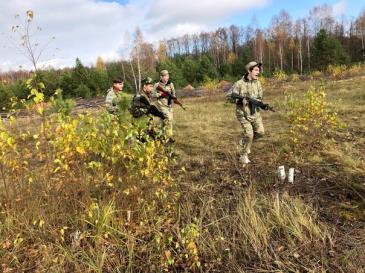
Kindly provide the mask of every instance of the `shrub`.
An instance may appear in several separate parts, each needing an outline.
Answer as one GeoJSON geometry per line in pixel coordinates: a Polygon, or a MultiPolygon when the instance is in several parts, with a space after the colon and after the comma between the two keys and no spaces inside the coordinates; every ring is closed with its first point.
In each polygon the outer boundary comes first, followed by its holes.
{"type": "Polygon", "coordinates": [[[60,89],[58,89],[53,96],[50,101],[51,105],[50,110],[51,113],[59,113],[63,115],[70,115],[72,110],[74,107],[76,103],[75,102],[73,99],[64,99],[62,95],[62,90],[60,89]]]}
{"type": "Polygon", "coordinates": [[[283,71],[281,70],[277,70],[279,71],[275,71],[273,74],[273,78],[276,80],[281,81],[286,81],[288,78],[287,74],[283,71]]]}
{"type": "Polygon", "coordinates": [[[300,74],[295,73],[291,74],[289,78],[291,80],[289,81],[296,82],[300,80],[300,79],[299,75],[300,74]]]}
{"type": "Polygon", "coordinates": [[[76,95],[81,97],[84,98],[88,99],[92,97],[92,95],[91,91],[88,86],[85,85],[85,84],[81,84],[76,88],[75,93],[76,95]]]}
{"type": "Polygon", "coordinates": [[[355,76],[365,74],[365,65],[357,64],[350,66],[347,71],[347,76],[355,76]]]}
{"type": "Polygon", "coordinates": [[[326,70],[330,77],[334,79],[338,79],[343,78],[343,77],[346,73],[348,68],[346,65],[329,65],[326,70]]]}
{"type": "Polygon", "coordinates": [[[214,80],[209,78],[205,78],[201,87],[205,90],[210,91],[214,91],[218,89],[219,87],[219,82],[218,80],[214,80]]]}
{"type": "Polygon", "coordinates": [[[336,112],[331,111],[331,105],[326,100],[326,92],[324,87],[314,88],[316,87],[311,87],[305,95],[303,99],[290,96],[287,99],[288,112],[286,116],[290,126],[289,139],[291,143],[297,151],[311,150],[316,149],[323,144],[326,139],[339,128],[342,126],[336,112]]]}
{"type": "Polygon", "coordinates": [[[310,76],[314,79],[322,79],[324,76],[323,72],[316,70],[312,72],[311,71],[310,76]]]}

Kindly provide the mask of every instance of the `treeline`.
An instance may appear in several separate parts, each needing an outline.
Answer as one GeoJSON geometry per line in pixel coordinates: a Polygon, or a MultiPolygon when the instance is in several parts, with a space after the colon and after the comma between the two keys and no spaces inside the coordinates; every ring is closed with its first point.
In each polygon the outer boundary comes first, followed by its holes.
{"type": "MultiPolygon", "coordinates": [[[[140,79],[147,75],[158,79],[158,71],[168,69],[177,87],[182,87],[188,84],[196,86],[213,79],[235,80],[244,73],[246,63],[252,60],[263,62],[264,75],[269,76],[278,71],[300,74],[310,73],[317,70],[323,70],[329,65],[355,63],[365,61],[365,9],[360,13],[358,17],[353,19],[336,21],[331,6],[327,5],[313,7],[307,16],[293,21],[288,13],[284,10],[272,18],[270,26],[264,29],[257,27],[255,22],[245,27],[235,26],[223,27],[211,32],[203,32],[199,34],[188,34],[178,37],[160,41],[157,46],[144,41],[142,33],[138,28],[134,34],[134,38],[128,47],[129,55],[125,60],[110,63],[106,63],[99,57],[93,67],[85,67],[80,60],[76,59],[75,67],[61,70],[50,69],[37,71],[38,76],[46,85],[45,95],[49,96],[58,88],[63,89],[63,96],[67,98],[75,98],[79,97],[88,98],[100,95],[104,95],[114,77],[122,77],[125,81],[125,89],[132,92],[140,88],[140,79]]],[[[0,75],[0,105],[4,107],[12,96],[26,98],[28,94],[23,81],[29,74],[25,72],[19,71],[0,75]]]]}
{"type": "MultiPolygon", "coordinates": [[[[264,63],[268,73],[278,70],[301,73],[323,68],[323,64],[318,62],[318,50],[325,51],[331,48],[321,48],[315,45],[318,34],[322,29],[329,36],[321,39],[329,39],[334,42],[337,50],[343,50],[344,57],[327,60],[327,64],[332,63],[357,62],[365,60],[365,47],[364,43],[365,31],[365,10],[355,19],[336,21],[333,15],[332,7],[327,5],[312,7],[307,17],[293,21],[288,13],[284,10],[272,18],[271,25],[265,29],[255,28],[255,22],[246,27],[232,26],[225,28],[220,28],[212,32],[206,32],[169,39],[161,42],[157,51],[163,56],[164,54],[170,58],[175,58],[181,56],[188,56],[195,58],[207,54],[212,60],[217,69],[225,69],[226,65],[248,57],[264,63]]],[[[327,42],[326,46],[333,46],[327,42]]]]}
{"type": "MultiPolygon", "coordinates": [[[[38,70],[36,74],[37,81],[44,83],[45,87],[44,93],[47,98],[53,95],[56,89],[60,88],[62,91],[62,98],[90,98],[98,96],[105,95],[106,91],[111,85],[112,79],[116,77],[121,77],[121,63],[117,62],[105,64],[100,58],[94,67],[87,67],[83,65],[81,61],[77,58],[75,62],[75,68],[38,70]]],[[[11,106],[11,97],[16,97],[20,99],[27,99],[29,93],[24,80],[29,77],[32,72],[28,73],[18,73],[13,73],[14,81],[10,77],[11,73],[4,74],[3,78],[6,82],[0,85],[0,105],[3,109],[11,106]]],[[[131,88],[127,81],[125,88],[126,91],[131,91],[131,88]]]]}

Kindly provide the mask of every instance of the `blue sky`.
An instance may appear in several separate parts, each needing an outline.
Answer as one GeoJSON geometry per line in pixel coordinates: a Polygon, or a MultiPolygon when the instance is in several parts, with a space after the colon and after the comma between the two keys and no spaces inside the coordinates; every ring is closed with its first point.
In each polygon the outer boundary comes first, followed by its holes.
{"type": "Polygon", "coordinates": [[[85,65],[93,65],[98,56],[107,61],[112,61],[128,57],[134,30],[138,27],[142,30],[145,40],[156,45],[159,40],[205,31],[212,31],[218,27],[231,25],[246,26],[251,23],[253,18],[256,18],[257,27],[266,28],[270,24],[272,17],[284,9],[288,11],[293,20],[307,16],[312,6],[327,4],[333,8],[333,14],[339,19],[343,16],[349,18],[358,16],[361,10],[365,9],[365,0],[358,1],[352,0],[328,0],[324,1],[308,0],[293,1],[287,0],[145,0],[120,0],[116,1],[108,0],[31,0],[26,1],[0,1],[0,32],[2,36],[0,40],[0,72],[20,67],[29,68],[30,64],[27,60],[10,42],[9,37],[11,26],[18,23],[14,18],[14,14],[20,14],[21,18],[25,19],[25,12],[29,9],[34,10],[34,26],[42,26],[42,31],[35,39],[35,43],[44,44],[52,37],[56,38],[41,59],[41,65],[59,67],[72,66],[75,62],[76,57],[80,58],[85,65]]]}
{"type": "Polygon", "coordinates": [[[225,21],[224,24],[230,24],[232,23],[240,25],[247,25],[251,23],[253,17],[255,16],[258,23],[260,27],[267,27],[270,23],[273,16],[278,14],[281,10],[285,9],[291,16],[294,20],[301,17],[308,15],[310,9],[316,5],[320,5],[327,4],[333,6],[342,2],[346,8],[345,13],[345,17],[357,17],[361,10],[365,9],[365,0],[358,0],[360,1],[352,0],[342,1],[330,0],[326,1],[310,0],[301,0],[297,1],[285,0],[273,0],[270,4],[264,7],[243,12],[225,21]]]}
{"type": "MultiPolygon", "coordinates": [[[[273,16],[278,14],[283,9],[287,10],[294,20],[298,18],[306,16],[309,12],[310,9],[316,5],[320,5],[327,4],[333,6],[342,2],[346,8],[345,12],[345,16],[349,18],[358,16],[361,10],[365,9],[365,0],[348,0],[344,1],[334,0],[321,1],[317,0],[270,0],[268,5],[239,13],[232,16],[231,17],[221,21],[217,19],[217,24],[231,25],[232,24],[241,25],[245,26],[251,23],[253,18],[255,17],[259,27],[267,27],[270,23],[273,16]]],[[[133,3],[133,0],[102,0],[108,2],[117,2],[123,5],[129,3],[133,3]]],[[[215,5],[213,0],[211,5],[215,5]]]]}

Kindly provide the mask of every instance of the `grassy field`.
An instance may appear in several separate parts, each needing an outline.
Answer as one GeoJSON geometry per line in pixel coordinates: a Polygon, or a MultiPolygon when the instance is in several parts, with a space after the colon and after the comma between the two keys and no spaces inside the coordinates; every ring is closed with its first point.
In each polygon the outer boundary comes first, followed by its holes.
{"type": "Polygon", "coordinates": [[[254,144],[251,158],[254,163],[243,167],[238,163],[238,142],[241,137],[241,127],[234,114],[234,105],[224,104],[224,94],[217,92],[203,98],[186,100],[189,111],[183,112],[179,108],[176,114],[177,151],[180,165],[185,167],[186,171],[179,179],[188,213],[185,217],[196,217],[202,227],[208,226],[201,238],[207,260],[211,260],[213,255],[217,260],[224,255],[230,258],[224,264],[234,272],[262,272],[280,270],[281,265],[284,272],[363,272],[364,264],[364,231],[365,210],[364,195],[365,167],[364,154],[365,150],[364,127],[364,77],[342,81],[329,82],[267,83],[265,100],[279,107],[275,113],[267,112],[263,113],[266,132],[266,136],[254,144]],[[311,85],[324,85],[333,108],[347,127],[339,130],[334,139],[322,150],[315,150],[298,157],[291,154],[287,147],[288,125],[285,118],[286,112],[282,104],[288,93],[300,98],[311,85]],[[285,165],[286,169],[293,167],[297,170],[294,184],[277,182],[276,171],[279,165],[285,165]],[[289,218],[272,220],[271,213],[280,218],[289,218]],[[220,243],[215,242],[220,238],[225,238],[220,243]],[[279,226],[285,222],[284,230],[279,226]]]}
{"type": "MultiPolygon", "coordinates": [[[[27,159],[29,177],[24,174],[25,167],[12,173],[8,170],[2,177],[8,186],[8,195],[2,194],[0,222],[1,266],[3,272],[352,272],[365,272],[365,126],[364,122],[365,108],[365,77],[340,81],[266,82],[265,100],[278,108],[275,113],[263,112],[266,136],[253,145],[251,157],[253,163],[246,166],[239,165],[238,141],[241,137],[241,129],[234,113],[234,105],[225,103],[223,91],[213,91],[201,97],[183,99],[188,111],[175,107],[175,132],[174,157],[165,157],[157,151],[164,149],[157,144],[129,146],[118,140],[125,130],[100,134],[95,128],[90,134],[76,128],[72,131],[68,123],[59,130],[50,130],[49,135],[43,133],[46,144],[53,131],[62,136],[62,153],[58,152],[59,143],[51,147],[45,145],[40,155],[27,148],[37,142],[32,132],[20,140],[20,136],[29,123],[12,125],[7,129],[18,136],[19,158],[29,152],[27,159]],[[302,98],[310,86],[325,86],[332,111],[336,111],[344,126],[329,136],[324,136],[323,146],[301,148],[300,152],[289,145],[286,97],[302,98]],[[278,182],[276,172],[279,165],[296,168],[295,183],[278,182]],[[52,172],[57,152],[72,162],[67,170],[52,172]],[[88,145],[94,135],[106,145],[111,141],[110,148],[88,145]],[[89,172],[82,165],[101,161],[102,166],[89,172]],[[110,153],[110,161],[94,153],[100,148],[104,154],[110,153]],[[70,144],[65,142],[70,135],[74,136],[70,144]],[[85,146],[72,146],[75,141],[85,146]],[[81,142],[79,135],[86,136],[81,142]]],[[[93,120],[81,120],[79,124],[93,124],[93,120]]],[[[119,126],[114,121],[104,120],[107,125],[119,126]]],[[[47,127],[52,128],[57,122],[47,122],[47,127]]]]}

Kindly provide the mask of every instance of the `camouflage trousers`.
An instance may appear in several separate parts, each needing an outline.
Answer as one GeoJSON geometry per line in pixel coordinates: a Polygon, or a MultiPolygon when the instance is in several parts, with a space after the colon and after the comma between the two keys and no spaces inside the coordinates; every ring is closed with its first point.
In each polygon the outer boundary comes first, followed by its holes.
{"type": "Polygon", "coordinates": [[[159,108],[166,118],[165,119],[165,120],[160,119],[160,126],[161,130],[165,133],[166,136],[171,137],[172,137],[173,133],[173,111],[172,107],[166,106],[162,106],[159,108]]]}
{"type": "Polygon", "coordinates": [[[255,113],[255,115],[247,117],[245,115],[241,114],[243,112],[238,110],[237,113],[237,118],[239,121],[243,130],[243,137],[240,143],[242,147],[242,151],[241,151],[243,155],[247,155],[251,152],[251,148],[253,140],[257,139],[263,136],[264,134],[264,128],[262,119],[260,113],[255,113]]]}

